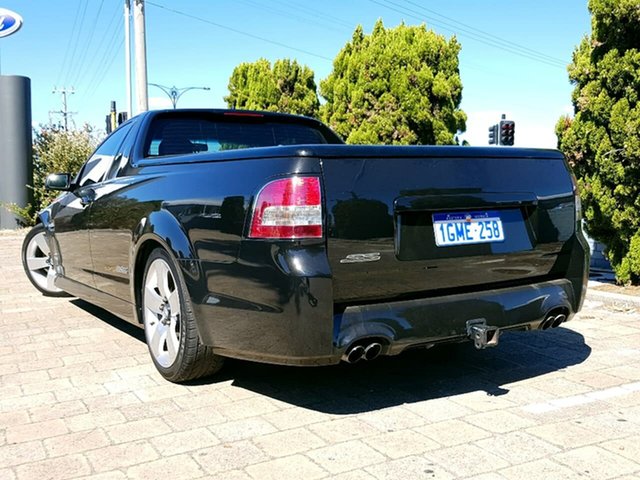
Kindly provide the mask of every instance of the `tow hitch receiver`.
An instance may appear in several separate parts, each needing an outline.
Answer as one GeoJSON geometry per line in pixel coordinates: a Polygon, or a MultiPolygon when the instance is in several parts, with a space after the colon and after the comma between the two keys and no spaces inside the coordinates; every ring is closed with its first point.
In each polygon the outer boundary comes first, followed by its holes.
{"type": "Polygon", "coordinates": [[[483,349],[489,347],[493,347],[498,345],[500,330],[496,327],[486,326],[486,319],[473,319],[466,322],[467,334],[473,341],[476,349],[483,349]]]}

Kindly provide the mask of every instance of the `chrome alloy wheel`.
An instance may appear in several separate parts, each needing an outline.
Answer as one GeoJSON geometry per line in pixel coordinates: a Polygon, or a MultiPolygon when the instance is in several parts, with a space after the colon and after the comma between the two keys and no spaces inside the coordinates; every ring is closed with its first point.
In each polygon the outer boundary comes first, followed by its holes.
{"type": "Polygon", "coordinates": [[[32,280],[43,292],[54,294],[62,293],[62,290],[56,287],[52,282],[55,277],[55,273],[51,259],[51,250],[46,240],[44,231],[38,231],[28,242],[24,251],[24,260],[26,269],[28,274],[32,280]]]}
{"type": "Polygon", "coordinates": [[[146,276],[143,294],[143,314],[147,344],[156,362],[164,368],[169,368],[175,361],[178,355],[180,343],[182,314],[179,294],[175,279],[168,264],[161,258],[156,258],[149,266],[146,276]]]}

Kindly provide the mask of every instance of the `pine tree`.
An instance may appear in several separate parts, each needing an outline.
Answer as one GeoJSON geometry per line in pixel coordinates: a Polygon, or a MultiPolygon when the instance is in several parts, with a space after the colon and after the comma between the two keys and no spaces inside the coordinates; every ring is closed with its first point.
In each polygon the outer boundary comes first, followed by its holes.
{"type": "Polygon", "coordinates": [[[242,63],[235,68],[229,81],[229,95],[224,98],[230,108],[260,110],[297,114],[314,117],[318,116],[319,103],[313,71],[308,67],[287,59],[278,60],[272,65],[267,59],[260,59],[255,62],[249,63],[242,63]]]}
{"type": "Polygon", "coordinates": [[[589,7],[592,17],[592,32],[582,40],[573,53],[573,62],[568,66],[570,80],[575,87],[572,97],[575,117],[561,117],[556,127],[559,147],[572,165],[579,180],[584,208],[587,231],[594,238],[606,244],[609,259],[620,283],[640,283],[640,0],[589,0],[589,7]]]}
{"type": "Polygon", "coordinates": [[[327,102],[321,108],[321,118],[349,143],[390,144],[455,144],[455,134],[465,130],[466,115],[459,107],[462,96],[462,84],[458,67],[459,44],[454,36],[448,40],[425,27],[400,25],[387,30],[379,19],[371,34],[365,35],[361,26],[357,27],[352,37],[335,58],[331,74],[320,83],[320,92],[327,102]]]}

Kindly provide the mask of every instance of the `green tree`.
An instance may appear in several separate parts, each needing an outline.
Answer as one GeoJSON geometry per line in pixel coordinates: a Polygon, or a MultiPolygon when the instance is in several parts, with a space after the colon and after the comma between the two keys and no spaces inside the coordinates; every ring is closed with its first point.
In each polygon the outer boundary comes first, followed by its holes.
{"type": "Polygon", "coordinates": [[[608,256],[620,283],[640,283],[640,50],[640,0],[589,0],[589,9],[592,15],[592,32],[582,40],[573,53],[573,60],[568,69],[570,81],[575,86],[572,96],[575,115],[571,117],[561,117],[556,126],[559,147],[572,165],[579,180],[588,234],[607,245],[608,256]]]}
{"type": "Polygon", "coordinates": [[[332,73],[320,83],[320,93],[327,101],[321,108],[321,118],[350,143],[367,144],[456,144],[455,134],[465,130],[466,115],[459,107],[462,96],[462,84],[458,69],[460,45],[454,36],[448,40],[425,27],[400,25],[386,30],[382,21],[378,19],[371,34],[365,35],[361,26],[356,28],[351,39],[334,59],[332,73]]]}
{"type": "Polygon", "coordinates": [[[314,117],[318,116],[319,103],[313,71],[305,65],[300,65],[297,61],[286,59],[277,60],[273,65],[266,59],[260,59],[252,63],[242,63],[234,68],[228,85],[229,95],[224,98],[230,108],[261,110],[297,114],[314,117]]]}
{"type": "Polygon", "coordinates": [[[33,202],[23,207],[12,205],[8,206],[11,211],[23,219],[24,225],[34,225],[37,219],[37,214],[57,197],[59,192],[46,190],[44,184],[48,173],[77,173],[96,146],[97,142],[90,127],[86,124],[82,130],[66,131],[56,126],[47,125],[34,132],[33,151],[33,185],[28,186],[33,190],[33,202]]]}

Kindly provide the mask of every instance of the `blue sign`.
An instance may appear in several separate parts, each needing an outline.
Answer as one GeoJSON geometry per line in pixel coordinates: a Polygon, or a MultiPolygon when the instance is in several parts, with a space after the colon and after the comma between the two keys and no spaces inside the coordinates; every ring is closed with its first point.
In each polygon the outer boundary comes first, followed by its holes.
{"type": "Polygon", "coordinates": [[[11,11],[6,9],[0,8],[0,38],[8,36],[18,31],[22,27],[23,21],[21,16],[11,11]]]}

